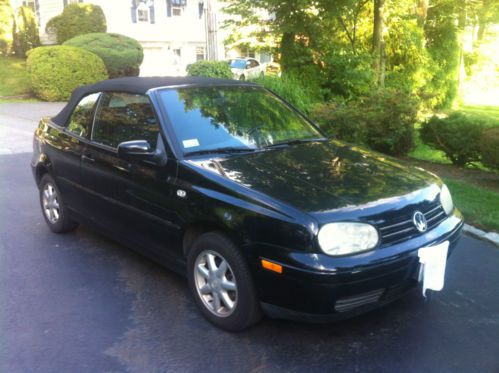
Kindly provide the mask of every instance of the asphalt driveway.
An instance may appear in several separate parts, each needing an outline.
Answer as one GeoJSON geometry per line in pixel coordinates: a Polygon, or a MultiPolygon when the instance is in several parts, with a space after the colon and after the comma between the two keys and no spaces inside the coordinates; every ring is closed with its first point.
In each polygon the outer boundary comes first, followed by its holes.
{"type": "Polygon", "coordinates": [[[445,289],[426,302],[416,293],[372,313],[336,324],[313,325],[266,319],[254,328],[238,334],[230,334],[217,329],[204,320],[197,311],[183,279],[83,226],[72,234],[60,235],[50,233],[43,220],[38,203],[37,191],[29,169],[32,133],[40,116],[57,112],[61,104],[0,104],[0,372],[171,372],[197,371],[242,372],[279,371],[444,372],[499,372],[499,248],[465,236],[449,261],[445,289]]]}

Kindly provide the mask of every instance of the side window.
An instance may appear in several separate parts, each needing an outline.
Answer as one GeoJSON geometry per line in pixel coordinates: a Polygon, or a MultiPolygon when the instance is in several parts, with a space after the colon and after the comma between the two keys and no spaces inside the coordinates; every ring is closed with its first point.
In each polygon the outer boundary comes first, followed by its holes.
{"type": "Polygon", "coordinates": [[[67,130],[72,133],[78,136],[82,137],[86,137],[92,124],[94,108],[95,104],[99,97],[101,93],[95,93],[87,96],[82,99],[74,109],[67,126],[67,130]]]}
{"type": "Polygon", "coordinates": [[[259,65],[259,63],[255,60],[251,60],[251,66],[252,68],[260,66],[259,65]]]}
{"type": "Polygon", "coordinates": [[[116,148],[121,142],[135,140],[144,140],[148,141],[152,148],[156,148],[159,131],[158,124],[152,107],[148,97],[140,94],[116,93],[104,93],[98,108],[92,132],[92,141],[116,148]]]}

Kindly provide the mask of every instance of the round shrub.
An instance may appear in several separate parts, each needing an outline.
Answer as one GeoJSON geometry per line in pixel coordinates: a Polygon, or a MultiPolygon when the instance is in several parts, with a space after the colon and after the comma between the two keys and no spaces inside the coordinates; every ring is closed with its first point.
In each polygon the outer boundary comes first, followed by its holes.
{"type": "Polygon", "coordinates": [[[480,159],[480,154],[479,143],[484,124],[479,118],[472,118],[460,112],[453,112],[448,117],[442,118],[434,116],[423,123],[420,132],[423,142],[433,148],[443,151],[453,164],[461,167],[480,159]]]}
{"type": "Polygon", "coordinates": [[[483,131],[480,141],[479,145],[482,159],[482,163],[486,165],[487,167],[495,169],[499,169],[499,127],[496,127],[483,131]]]}
{"type": "Polygon", "coordinates": [[[99,56],[104,61],[110,78],[125,76],[139,76],[140,66],[144,57],[142,47],[138,41],[129,37],[123,35],[112,33],[89,33],[91,34],[79,35],[67,41],[62,45],[78,47],[89,51],[99,56]]]}
{"type": "Polygon", "coordinates": [[[96,55],[88,51],[73,47],[67,46],[52,46],[35,48],[29,52],[26,64],[32,90],[38,98],[48,101],[60,101],[67,100],[74,89],[82,85],[91,84],[101,80],[107,79],[107,74],[105,66],[102,60],[96,55]]]}
{"type": "Polygon", "coordinates": [[[105,15],[100,7],[96,5],[83,3],[77,3],[66,6],[61,14],[48,21],[46,28],[47,32],[53,31],[56,33],[57,41],[60,44],[78,35],[90,33],[97,33],[106,32],[107,28],[105,15]]]}
{"type": "Polygon", "coordinates": [[[197,61],[187,67],[187,72],[189,76],[198,76],[216,78],[226,78],[228,79],[233,77],[231,70],[227,62],[223,61],[197,61]]]}

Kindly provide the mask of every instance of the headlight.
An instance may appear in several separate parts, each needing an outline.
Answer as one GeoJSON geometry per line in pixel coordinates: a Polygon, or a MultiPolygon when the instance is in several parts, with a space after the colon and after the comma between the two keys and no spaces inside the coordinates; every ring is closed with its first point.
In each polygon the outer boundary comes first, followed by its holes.
{"type": "Polygon", "coordinates": [[[454,207],[453,204],[452,198],[450,192],[445,184],[443,184],[440,194],[440,201],[443,208],[446,214],[449,215],[452,213],[454,207]]]}
{"type": "Polygon", "coordinates": [[[320,230],[318,236],[318,241],[321,248],[326,254],[335,256],[351,254],[371,249],[377,245],[378,241],[378,234],[376,229],[371,225],[363,223],[347,222],[342,222],[338,223],[332,223],[324,225],[320,230]]]}

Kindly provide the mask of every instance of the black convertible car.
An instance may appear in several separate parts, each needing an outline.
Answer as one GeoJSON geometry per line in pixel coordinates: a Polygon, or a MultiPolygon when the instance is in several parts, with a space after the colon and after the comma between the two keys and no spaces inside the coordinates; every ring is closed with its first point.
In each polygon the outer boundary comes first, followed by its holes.
{"type": "Polygon", "coordinates": [[[51,230],[58,233],[75,229],[79,223],[88,224],[187,277],[195,300],[203,314],[213,323],[227,330],[240,330],[258,321],[263,312],[273,317],[323,321],[354,315],[390,302],[420,284],[424,295],[425,289],[440,290],[443,286],[446,260],[459,238],[463,222],[460,212],[454,208],[449,191],[439,178],[421,169],[403,165],[388,157],[325,137],[317,126],[279,97],[258,85],[238,81],[203,78],[119,78],[76,89],[64,110],[54,117],[42,119],[34,137],[34,151],[31,165],[39,190],[43,215],[51,230]]]}

